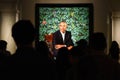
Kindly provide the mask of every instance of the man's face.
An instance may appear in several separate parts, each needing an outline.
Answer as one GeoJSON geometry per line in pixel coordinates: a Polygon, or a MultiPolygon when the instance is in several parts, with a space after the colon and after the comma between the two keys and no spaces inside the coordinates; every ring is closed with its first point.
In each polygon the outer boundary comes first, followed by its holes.
{"type": "Polygon", "coordinates": [[[60,31],[64,33],[65,32],[67,28],[67,24],[65,22],[61,22],[59,25],[59,27],[60,31]]]}

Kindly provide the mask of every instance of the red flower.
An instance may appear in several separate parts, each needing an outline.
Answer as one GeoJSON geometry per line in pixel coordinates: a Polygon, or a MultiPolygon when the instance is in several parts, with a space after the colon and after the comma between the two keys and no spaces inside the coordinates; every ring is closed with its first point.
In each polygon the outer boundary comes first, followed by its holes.
{"type": "Polygon", "coordinates": [[[42,23],[43,25],[47,24],[47,23],[44,19],[42,23]]]}

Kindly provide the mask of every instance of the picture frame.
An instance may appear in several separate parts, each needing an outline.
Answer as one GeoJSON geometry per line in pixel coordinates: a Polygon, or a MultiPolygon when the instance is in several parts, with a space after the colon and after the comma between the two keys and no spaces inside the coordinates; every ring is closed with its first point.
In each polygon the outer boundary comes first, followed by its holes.
{"type": "Polygon", "coordinates": [[[71,31],[72,37],[72,39],[75,45],[77,44],[75,43],[81,39],[86,39],[89,43],[90,37],[94,31],[93,30],[94,25],[92,24],[94,23],[93,16],[93,4],[91,3],[85,3],[69,4],[46,4],[36,3],[35,6],[35,23],[36,33],[37,31],[36,41],[46,41],[46,37],[46,36],[50,38],[47,38],[47,39],[51,39],[47,42],[51,41],[52,37],[52,34],[59,29],[58,25],[60,21],[66,21],[68,25],[68,29],[66,30],[71,31]]]}

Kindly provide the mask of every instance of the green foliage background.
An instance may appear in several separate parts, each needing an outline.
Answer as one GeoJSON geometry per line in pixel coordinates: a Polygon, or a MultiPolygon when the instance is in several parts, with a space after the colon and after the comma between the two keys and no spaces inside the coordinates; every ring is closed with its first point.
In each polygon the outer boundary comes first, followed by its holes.
{"type": "Polygon", "coordinates": [[[89,36],[89,9],[84,7],[75,7],[69,8],[71,7],[66,8],[64,7],[60,8],[56,8],[52,7],[51,8],[47,7],[43,7],[39,8],[39,21],[40,19],[39,24],[40,22],[39,29],[39,40],[44,40],[44,36],[45,34],[49,34],[53,33],[59,29],[58,26],[59,22],[63,21],[63,20],[67,22],[68,26],[67,30],[70,31],[71,31],[72,37],[74,43],[79,40],[81,39],[85,39],[88,40],[89,36]]]}

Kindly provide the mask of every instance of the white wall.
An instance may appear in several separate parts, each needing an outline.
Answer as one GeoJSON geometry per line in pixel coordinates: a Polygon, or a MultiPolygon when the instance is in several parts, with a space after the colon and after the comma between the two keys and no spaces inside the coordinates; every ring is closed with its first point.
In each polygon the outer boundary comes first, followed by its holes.
{"type": "Polygon", "coordinates": [[[12,54],[14,51],[15,46],[13,45],[15,45],[12,37],[11,36],[11,30],[12,26],[15,21],[15,15],[14,17],[15,14],[11,12],[3,12],[1,15],[1,20],[2,18],[1,23],[2,23],[1,26],[1,39],[6,40],[8,42],[7,49],[8,51],[9,49],[12,54]]]}
{"type": "MultiPolygon", "coordinates": [[[[114,40],[118,42],[120,48],[120,11],[116,11],[118,12],[113,12],[112,15],[112,41],[114,41],[114,40]]],[[[119,58],[119,62],[120,64],[120,60],[119,58]]],[[[119,56],[120,58],[120,55],[119,56]]]]}
{"type": "Polygon", "coordinates": [[[16,48],[13,38],[11,36],[11,30],[12,26],[15,22],[15,17],[16,19],[15,15],[16,17],[15,6],[11,3],[0,3],[0,39],[3,40],[7,41],[8,45],[7,46],[7,50],[8,50],[12,53],[14,53],[16,48]]]}
{"type": "Polygon", "coordinates": [[[112,15],[112,41],[115,40],[120,44],[120,12],[114,12],[112,15]]]}

